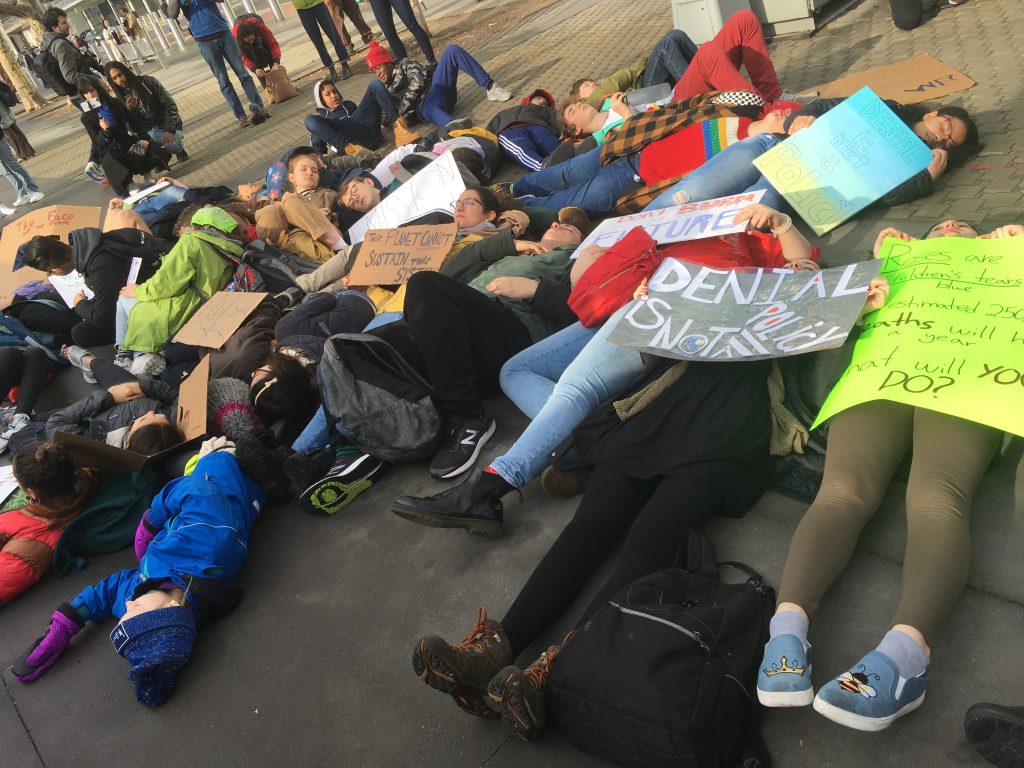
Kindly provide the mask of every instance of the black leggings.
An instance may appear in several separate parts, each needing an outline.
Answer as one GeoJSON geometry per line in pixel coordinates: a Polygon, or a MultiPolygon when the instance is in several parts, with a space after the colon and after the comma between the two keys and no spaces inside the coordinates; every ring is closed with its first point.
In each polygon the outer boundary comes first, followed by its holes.
{"type": "Polygon", "coordinates": [[[0,349],[0,400],[4,399],[13,386],[19,386],[19,392],[16,404],[16,414],[30,414],[42,391],[48,370],[48,356],[42,349],[32,347],[25,349],[6,347],[0,349]]]}
{"type": "Polygon", "coordinates": [[[599,467],[595,472],[574,516],[536,568],[501,622],[515,655],[519,654],[568,609],[593,572],[626,533],[626,541],[614,571],[585,610],[577,625],[584,623],[618,590],[639,578],[655,571],[672,566],[680,542],[687,529],[698,527],[723,504],[720,493],[704,480],[692,477],[668,477],[643,480],[630,477],[614,469],[599,467]]]}
{"type": "Polygon", "coordinates": [[[91,368],[92,373],[96,377],[98,385],[105,389],[118,384],[129,382],[138,381],[137,377],[126,370],[109,361],[93,357],[91,368]]]}

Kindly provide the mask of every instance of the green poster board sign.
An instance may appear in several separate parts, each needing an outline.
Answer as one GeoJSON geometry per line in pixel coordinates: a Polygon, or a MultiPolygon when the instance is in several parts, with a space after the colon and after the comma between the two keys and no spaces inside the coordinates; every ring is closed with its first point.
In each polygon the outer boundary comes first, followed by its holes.
{"type": "Polygon", "coordinates": [[[883,398],[945,413],[1024,436],[1024,237],[983,240],[950,237],[908,242],[888,238],[879,255],[884,260],[880,273],[892,286],[886,306],[866,317],[849,366],[825,402],[814,426],[856,404],[883,398]]]}

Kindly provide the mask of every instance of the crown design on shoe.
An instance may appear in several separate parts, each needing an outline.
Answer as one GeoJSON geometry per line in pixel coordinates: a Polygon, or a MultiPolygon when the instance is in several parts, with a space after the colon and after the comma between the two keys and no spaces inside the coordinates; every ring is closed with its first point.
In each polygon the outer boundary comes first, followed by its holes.
{"type": "Polygon", "coordinates": [[[804,675],[806,668],[797,663],[790,667],[788,657],[782,656],[778,665],[774,664],[770,669],[766,668],[762,671],[769,677],[781,674],[788,673],[796,674],[800,676],[804,675]]]}

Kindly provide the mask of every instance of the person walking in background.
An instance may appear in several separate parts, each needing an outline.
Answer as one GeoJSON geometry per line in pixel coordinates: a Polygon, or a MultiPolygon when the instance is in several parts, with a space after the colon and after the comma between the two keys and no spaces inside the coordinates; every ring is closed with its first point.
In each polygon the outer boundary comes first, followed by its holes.
{"type": "MultiPolygon", "coordinates": [[[[16,159],[13,149],[6,139],[0,139],[0,173],[14,189],[18,195],[13,204],[14,208],[40,201],[44,196],[30,175],[16,159]]],[[[0,205],[0,215],[8,215],[14,211],[10,207],[0,205]]]]}
{"type": "Polygon", "coordinates": [[[184,9],[192,37],[196,40],[201,54],[217,80],[222,94],[242,127],[264,122],[271,114],[264,106],[257,87],[245,67],[239,48],[232,35],[230,26],[212,0],[192,0],[182,5],[180,0],[170,0],[168,6],[169,18],[176,19],[182,9],[184,9]],[[225,62],[230,66],[248,98],[252,115],[251,120],[247,115],[228,77],[225,62]]]}
{"type": "Polygon", "coordinates": [[[331,80],[337,80],[338,76],[324,42],[320,29],[326,33],[341,64],[341,79],[347,79],[353,75],[347,61],[349,54],[343,42],[330,11],[323,0],[293,0],[293,4],[305,31],[327,69],[331,80]]]}
{"type": "Polygon", "coordinates": [[[16,119],[12,109],[13,105],[17,103],[18,99],[16,91],[4,82],[0,80],[0,131],[2,135],[11,145],[14,151],[16,160],[20,162],[34,157],[36,152],[25,135],[16,124],[16,119]]]}
{"type": "Polygon", "coordinates": [[[438,64],[431,44],[429,35],[417,21],[409,0],[370,0],[371,7],[378,24],[386,38],[390,49],[394,57],[399,60],[408,58],[408,53],[397,32],[392,14],[396,12],[402,22],[415,38],[425,57],[429,66],[434,67],[438,64]]]}
{"type": "Polygon", "coordinates": [[[102,21],[102,36],[112,58],[122,62],[124,59],[119,47],[124,41],[124,37],[119,28],[113,25],[109,19],[105,18],[102,21]]]}
{"type": "Polygon", "coordinates": [[[120,14],[122,24],[128,35],[131,41],[139,40],[144,38],[141,26],[136,16],[126,7],[121,9],[120,14]]]}

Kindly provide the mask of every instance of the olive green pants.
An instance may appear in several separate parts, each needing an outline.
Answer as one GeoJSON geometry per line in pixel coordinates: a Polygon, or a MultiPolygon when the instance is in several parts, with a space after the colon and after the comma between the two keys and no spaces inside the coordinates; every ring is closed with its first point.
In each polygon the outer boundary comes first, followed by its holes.
{"type": "Polygon", "coordinates": [[[1002,441],[1001,431],[945,414],[888,401],[872,401],[841,412],[831,421],[822,487],[800,523],[791,542],[778,597],[779,602],[796,603],[812,618],[825,591],[847,566],[863,528],[879,506],[894,473],[911,445],[913,456],[906,494],[907,536],[900,596],[891,625],[904,624],[918,629],[930,643],[955,604],[966,583],[970,559],[969,511],[975,490],[1002,441]]]}

